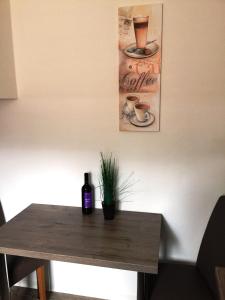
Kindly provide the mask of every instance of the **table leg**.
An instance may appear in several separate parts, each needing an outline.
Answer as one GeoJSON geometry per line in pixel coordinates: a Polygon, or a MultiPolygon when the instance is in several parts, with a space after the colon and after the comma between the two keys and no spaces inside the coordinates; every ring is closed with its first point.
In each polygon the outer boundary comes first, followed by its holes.
{"type": "Polygon", "coordinates": [[[42,266],[36,269],[36,270],[38,286],[38,292],[40,300],[46,300],[46,295],[45,278],[45,271],[44,266],[42,266]]]}
{"type": "Polygon", "coordinates": [[[150,300],[150,274],[146,273],[144,273],[138,272],[137,277],[137,300],[150,300]]]}

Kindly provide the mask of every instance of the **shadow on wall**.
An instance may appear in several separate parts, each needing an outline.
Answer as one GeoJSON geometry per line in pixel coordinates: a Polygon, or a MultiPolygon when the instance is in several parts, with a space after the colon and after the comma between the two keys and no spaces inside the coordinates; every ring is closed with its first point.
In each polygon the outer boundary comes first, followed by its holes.
{"type": "MultiPolygon", "coordinates": [[[[51,263],[50,261],[44,266],[45,270],[45,276],[46,292],[47,292],[51,291],[52,285],[53,287],[53,282],[51,274],[52,274],[51,267],[51,263]]],[[[33,279],[32,274],[31,274],[25,278],[24,281],[26,287],[35,289],[34,283],[35,282],[33,279]]],[[[24,297],[26,294],[26,289],[24,289],[24,297]]],[[[36,277],[36,274],[35,275],[36,277]]]]}
{"type": "Polygon", "coordinates": [[[179,245],[179,241],[177,237],[164,217],[163,216],[162,223],[161,234],[160,253],[160,259],[164,260],[168,260],[169,258],[169,248],[170,250],[174,247],[180,246],[179,245]]]}

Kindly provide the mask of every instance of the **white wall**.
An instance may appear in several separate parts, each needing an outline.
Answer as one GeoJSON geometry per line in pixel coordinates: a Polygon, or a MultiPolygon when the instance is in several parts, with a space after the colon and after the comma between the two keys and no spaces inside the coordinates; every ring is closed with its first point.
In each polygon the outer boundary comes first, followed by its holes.
{"type": "MultiPolygon", "coordinates": [[[[133,188],[134,192],[129,202],[124,202],[123,209],[163,213],[167,223],[166,237],[167,247],[166,257],[195,261],[202,235],[211,211],[219,195],[225,191],[225,49],[224,37],[225,27],[225,0],[164,0],[163,61],[161,111],[161,131],[157,133],[127,133],[118,131],[118,77],[117,22],[117,7],[130,4],[151,3],[151,1],[113,0],[11,0],[16,69],[19,97],[17,101],[0,101],[0,194],[8,220],[32,202],[71,205],[80,206],[80,189],[83,183],[83,171],[92,171],[94,184],[98,185],[99,151],[111,151],[118,156],[123,178],[134,171],[134,178],[137,182],[133,188]]],[[[52,268],[54,275],[52,288],[56,290],[111,299],[135,299],[136,283],[136,273],[60,263],[53,263],[52,268]],[[112,291],[107,284],[107,277],[119,287],[112,291]]]]}

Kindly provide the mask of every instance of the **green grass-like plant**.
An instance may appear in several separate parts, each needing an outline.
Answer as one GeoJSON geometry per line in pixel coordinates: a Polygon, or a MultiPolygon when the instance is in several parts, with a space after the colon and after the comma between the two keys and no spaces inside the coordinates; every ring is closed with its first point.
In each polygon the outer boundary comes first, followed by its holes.
{"type": "Polygon", "coordinates": [[[104,204],[104,205],[109,206],[114,204],[117,199],[118,195],[118,167],[116,159],[111,155],[113,154],[103,154],[101,151],[100,156],[101,156],[100,165],[100,188],[101,194],[104,204]]]}

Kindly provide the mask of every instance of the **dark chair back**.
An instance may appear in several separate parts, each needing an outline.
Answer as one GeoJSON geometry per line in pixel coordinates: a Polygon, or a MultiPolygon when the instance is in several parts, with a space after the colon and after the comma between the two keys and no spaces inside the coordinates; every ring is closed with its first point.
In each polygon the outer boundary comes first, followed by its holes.
{"type": "Polygon", "coordinates": [[[0,226],[4,225],[6,222],[4,213],[3,208],[0,200],[0,226]]]}
{"type": "Polygon", "coordinates": [[[197,266],[202,276],[204,277],[212,291],[216,297],[217,285],[215,275],[215,266],[221,266],[225,267],[225,196],[221,196],[218,201],[214,209],[210,218],[203,237],[198,256],[197,261],[197,266]]]}
{"type": "MultiPolygon", "coordinates": [[[[5,256],[2,254],[0,254],[0,292],[0,299],[3,300],[8,300],[10,299],[9,292],[8,273],[7,272],[5,256]]],[[[0,226],[4,225],[6,221],[5,218],[4,212],[2,207],[1,200],[0,202],[0,226]]]]}

